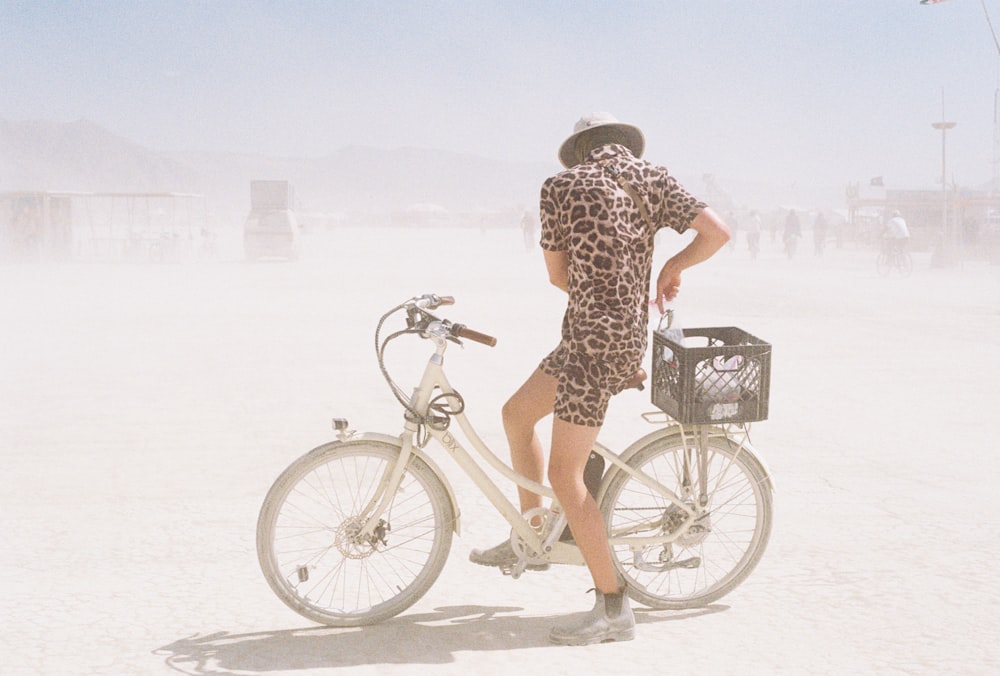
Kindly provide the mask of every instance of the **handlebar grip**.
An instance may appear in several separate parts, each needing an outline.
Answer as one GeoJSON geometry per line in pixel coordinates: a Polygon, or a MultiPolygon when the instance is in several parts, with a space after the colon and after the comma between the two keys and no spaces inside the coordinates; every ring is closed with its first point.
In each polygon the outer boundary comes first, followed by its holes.
{"type": "Polygon", "coordinates": [[[455,305],[455,296],[437,296],[440,305],[455,305]]]}
{"type": "Polygon", "coordinates": [[[493,337],[468,328],[461,324],[454,324],[451,331],[454,336],[470,340],[492,347],[496,346],[497,338],[493,337]]]}

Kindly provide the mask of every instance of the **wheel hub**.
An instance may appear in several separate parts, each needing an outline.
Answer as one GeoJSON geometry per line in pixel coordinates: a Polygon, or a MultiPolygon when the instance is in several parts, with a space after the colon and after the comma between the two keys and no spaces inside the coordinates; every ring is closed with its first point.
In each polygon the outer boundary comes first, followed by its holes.
{"type": "MultiPolygon", "coordinates": [[[[710,512],[702,512],[695,520],[674,542],[683,547],[692,547],[700,545],[708,536],[711,532],[710,512]]],[[[687,518],[687,514],[677,505],[671,504],[664,513],[663,522],[663,529],[665,533],[673,533],[680,529],[687,518]]]]}
{"type": "Polygon", "coordinates": [[[387,546],[387,537],[390,527],[385,521],[380,519],[378,524],[370,536],[366,537],[361,534],[367,519],[359,516],[347,518],[338,528],[335,535],[335,545],[345,558],[354,559],[361,559],[366,558],[378,550],[378,545],[387,546]]]}

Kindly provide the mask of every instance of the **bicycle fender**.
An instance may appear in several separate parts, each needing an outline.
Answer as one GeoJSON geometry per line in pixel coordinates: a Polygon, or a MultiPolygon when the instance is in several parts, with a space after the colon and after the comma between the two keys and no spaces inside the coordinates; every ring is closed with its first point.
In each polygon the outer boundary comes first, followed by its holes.
{"type": "MultiPolygon", "coordinates": [[[[461,514],[455,493],[447,477],[436,463],[421,449],[415,446],[412,449],[412,453],[427,465],[438,478],[445,488],[453,510],[454,517],[454,532],[460,536],[460,520],[461,514]]],[[[359,441],[372,441],[394,446],[402,450],[402,442],[400,437],[381,433],[366,432],[353,434],[347,441],[335,441],[327,445],[341,445],[359,441]]]]}
{"type": "MultiPolygon", "coordinates": [[[[630,444],[623,452],[615,454],[602,444],[595,442],[595,446],[599,446],[602,450],[615,455],[623,462],[628,464],[632,457],[652,442],[674,436],[680,437],[680,430],[675,426],[668,426],[647,434],[630,444]]],[[[598,492],[597,501],[600,506],[607,487],[616,474],[621,471],[618,467],[612,464],[608,469],[602,481],[598,492]]]]}
{"type": "MultiPolygon", "coordinates": [[[[637,454],[651,443],[676,436],[677,443],[682,440],[681,425],[671,425],[650,433],[633,442],[622,453],[617,454],[620,460],[627,464],[637,454]]],[[[748,442],[742,444],[743,450],[756,460],[764,471],[768,484],[773,492],[775,489],[773,479],[769,468],[764,460],[748,442]]],[[[621,471],[616,466],[612,465],[605,474],[598,492],[597,501],[600,506],[607,487],[616,474],[621,471]]],[[[721,428],[711,427],[709,433],[715,436],[723,436],[729,438],[721,428]]],[[[603,445],[595,442],[595,445],[608,452],[613,453],[603,445]]]]}

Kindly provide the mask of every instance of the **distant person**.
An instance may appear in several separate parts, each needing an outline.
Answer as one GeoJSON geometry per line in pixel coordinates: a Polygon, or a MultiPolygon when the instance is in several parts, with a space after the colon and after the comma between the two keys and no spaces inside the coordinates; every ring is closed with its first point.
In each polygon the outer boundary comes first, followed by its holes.
{"type": "Polygon", "coordinates": [[[828,230],[828,224],[822,212],[819,212],[814,222],[813,228],[814,248],[814,254],[822,257],[828,230]]]}
{"type": "Polygon", "coordinates": [[[901,252],[906,250],[910,236],[909,230],[906,222],[899,210],[894,210],[892,216],[883,230],[883,243],[891,252],[901,252]]]}
{"type": "Polygon", "coordinates": [[[801,237],[801,224],[795,209],[790,209],[786,217],[783,233],[783,240],[786,253],[789,259],[794,256],[798,243],[798,241],[801,237]]]}
{"type": "Polygon", "coordinates": [[[13,248],[17,256],[24,260],[36,260],[39,254],[42,226],[39,212],[33,200],[22,200],[21,204],[16,209],[13,219],[12,227],[14,243],[13,248]]]}
{"type": "MultiPolygon", "coordinates": [[[[637,127],[621,123],[605,112],[584,116],[561,147],[558,155],[566,170],[544,181],[540,198],[541,244],[550,282],[568,294],[561,341],[502,408],[502,417],[515,471],[540,484],[545,470],[543,450],[534,426],[543,418],[554,413],[547,476],[592,577],[597,599],[592,610],[554,628],[549,637],[555,643],[578,645],[634,639],[635,621],[629,605],[626,584],[614,567],[600,510],[584,483],[584,468],[604,419],[610,397],[636,382],[646,351],[654,235],[667,227],[681,234],[691,228],[696,236],[662,266],[655,283],[655,300],[661,308],[679,293],[682,271],[713,256],[729,239],[728,227],[710,208],[687,192],[664,167],[641,160],[645,139],[637,127]]],[[[469,558],[476,564],[510,568],[518,559],[509,538],[489,550],[473,550],[469,558]]],[[[521,513],[543,506],[541,496],[519,488],[521,513]]]]}
{"type": "Polygon", "coordinates": [[[534,248],[539,227],[539,223],[537,215],[533,212],[529,210],[524,210],[520,225],[522,230],[524,246],[526,251],[530,251],[534,248]]]}
{"type": "Polygon", "coordinates": [[[756,259],[759,252],[762,223],[760,216],[757,211],[751,211],[744,228],[746,235],[748,249],[752,259],[756,259]]]}
{"type": "Polygon", "coordinates": [[[729,211],[725,219],[726,224],[729,228],[731,236],[727,247],[731,250],[735,250],[738,232],[740,228],[740,224],[734,212],[729,211]]]}

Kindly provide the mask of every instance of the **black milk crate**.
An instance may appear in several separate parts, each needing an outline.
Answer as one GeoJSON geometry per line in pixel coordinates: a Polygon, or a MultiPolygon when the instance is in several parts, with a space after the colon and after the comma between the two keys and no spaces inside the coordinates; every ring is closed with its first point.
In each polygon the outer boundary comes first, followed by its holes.
{"type": "Polygon", "coordinates": [[[736,327],[684,329],[685,345],[680,345],[654,330],[651,398],[653,404],[682,424],[712,424],[759,421],[767,418],[770,380],[771,345],[736,327]]]}

